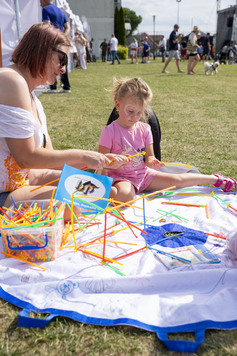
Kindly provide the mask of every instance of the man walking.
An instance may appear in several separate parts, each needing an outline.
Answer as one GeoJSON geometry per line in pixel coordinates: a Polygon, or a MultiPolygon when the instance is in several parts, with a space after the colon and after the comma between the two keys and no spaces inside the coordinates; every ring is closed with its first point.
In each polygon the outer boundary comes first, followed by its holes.
{"type": "MultiPolygon", "coordinates": [[[[59,8],[53,4],[53,0],[40,0],[40,4],[42,8],[42,21],[45,22],[51,23],[54,27],[58,28],[67,35],[70,33],[70,27],[67,20],[65,13],[59,8]]],[[[71,92],[70,87],[70,85],[68,77],[68,71],[66,66],[66,72],[63,74],[61,74],[61,78],[62,88],[61,90],[57,91],[57,79],[56,82],[52,85],[50,85],[50,90],[46,93],[69,93],[71,92]]]]}
{"type": "Polygon", "coordinates": [[[176,24],[175,23],[174,28],[170,35],[169,40],[169,56],[165,63],[162,73],[169,73],[165,70],[172,59],[173,58],[175,58],[178,71],[178,72],[183,73],[185,72],[180,68],[180,57],[178,48],[179,38],[181,35],[181,33],[178,37],[176,33],[177,32],[179,28],[178,24],[176,24]]]}
{"type": "Polygon", "coordinates": [[[118,43],[118,41],[114,34],[112,34],[112,37],[110,41],[110,48],[112,59],[112,63],[111,63],[113,66],[115,59],[117,59],[119,65],[120,63],[120,61],[117,55],[118,43]]]}

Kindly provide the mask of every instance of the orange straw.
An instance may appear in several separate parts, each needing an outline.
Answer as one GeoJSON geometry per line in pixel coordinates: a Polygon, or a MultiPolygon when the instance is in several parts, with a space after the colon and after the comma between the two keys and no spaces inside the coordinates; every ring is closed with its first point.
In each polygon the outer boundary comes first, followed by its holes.
{"type": "Polygon", "coordinates": [[[118,257],[114,257],[114,260],[116,260],[129,256],[138,252],[144,249],[147,249],[147,246],[145,246],[137,250],[126,254],[118,257]]]}
{"type": "Polygon", "coordinates": [[[46,271],[46,268],[43,267],[36,264],[20,258],[16,256],[3,252],[0,252],[3,254],[9,257],[11,257],[21,261],[28,264],[32,265],[41,269],[45,271],[46,271]]]}
{"type": "Polygon", "coordinates": [[[59,181],[60,178],[58,178],[42,185],[35,188],[29,191],[32,192],[39,189],[43,187],[51,184],[57,181],[59,181]]]}

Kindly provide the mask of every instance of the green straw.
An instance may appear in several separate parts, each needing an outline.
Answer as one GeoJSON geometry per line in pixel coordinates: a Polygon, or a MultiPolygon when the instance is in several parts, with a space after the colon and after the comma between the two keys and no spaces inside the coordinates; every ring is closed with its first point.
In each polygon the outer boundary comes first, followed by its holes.
{"type": "MultiPolygon", "coordinates": [[[[73,215],[75,219],[79,225],[82,230],[82,227],[77,217],[73,211],[73,215]]],[[[71,207],[67,202],[66,204],[70,211],[71,211],[71,207]]]]}
{"type": "Polygon", "coordinates": [[[227,205],[229,204],[226,202],[214,193],[213,192],[214,197],[218,199],[227,205]]]}
{"type": "MultiPolygon", "coordinates": [[[[182,217],[175,214],[172,214],[172,212],[167,212],[160,209],[158,209],[156,210],[167,214],[164,216],[168,215],[171,215],[177,218],[182,219],[186,221],[190,221],[187,219],[182,217]]],[[[156,219],[152,221],[155,221],[159,219],[163,217],[159,217],[156,219]]],[[[174,209],[173,211],[175,211],[174,209]]]]}
{"type": "Polygon", "coordinates": [[[122,276],[127,276],[124,274],[116,268],[112,266],[105,262],[102,263],[109,267],[117,273],[122,276]]]}
{"type": "Polygon", "coordinates": [[[100,211],[104,212],[104,209],[95,204],[92,203],[80,198],[76,197],[73,198],[76,199],[86,204],[88,204],[96,208],[97,209],[102,210],[100,211]]]}

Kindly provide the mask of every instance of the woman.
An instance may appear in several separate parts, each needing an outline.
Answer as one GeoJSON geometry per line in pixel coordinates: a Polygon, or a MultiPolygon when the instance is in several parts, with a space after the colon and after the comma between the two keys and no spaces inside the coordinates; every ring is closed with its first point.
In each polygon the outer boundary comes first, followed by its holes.
{"type": "Polygon", "coordinates": [[[188,65],[188,74],[190,75],[195,74],[194,69],[197,64],[200,60],[200,58],[198,52],[199,46],[197,42],[197,35],[199,31],[199,30],[198,26],[194,26],[192,31],[190,35],[189,36],[187,46],[187,53],[189,58],[188,65]]]}
{"type": "Polygon", "coordinates": [[[86,58],[86,51],[87,41],[85,37],[77,30],[75,33],[75,39],[74,39],[77,50],[79,60],[80,64],[80,68],[83,69],[87,69],[86,58]]]}
{"type": "Polygon", "coordinates": [[[128,161],[126,157],[110,156],[90,151],[84,151],[79,149],[59,150],[54,150],[47,130],[45,114],[39,101],[33,92],[34,88],[40,85],[53,84],[58,75],[64,73],[67,62],[70,43],[66,35],[53,26],[46,23],[41,23],[32,26],[24,36],[14,51],[12,57],[13,64],[8,67],[0,69],[0,124],[1,128],[0,135],[0,206],[9,206],[12,202],[11,196],[16,201],[24,201],[36,199],[49,199],[57,183],[42,188],[32,192],[32,189],[59,178],[64,163],[78,168],[86,166],[90,168],[106,167],[115,168],[128,161]]]}

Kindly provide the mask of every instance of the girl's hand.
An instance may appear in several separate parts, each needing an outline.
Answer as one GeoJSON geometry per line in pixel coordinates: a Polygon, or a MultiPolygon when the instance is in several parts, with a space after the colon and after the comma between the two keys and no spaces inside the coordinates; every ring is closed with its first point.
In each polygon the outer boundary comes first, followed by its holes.
{"type": "Polygon", "coordinates": [[[145,161],[145,164],[150,168],[154,169],[158,169],[163,166],[165,166],[165,164],[161,162],[157,159],[156,158],[155,156],[148,156],[145,161]]]}
{"type": "Polygon", "coordinates": [[[109,165],[105,168],[112,169],[119,169],[127,165],[130,161],[126,156],[122,155],[112,154],[113,153],[108,153],[104,155],[111,161],[109,161],[109,165]]]}

